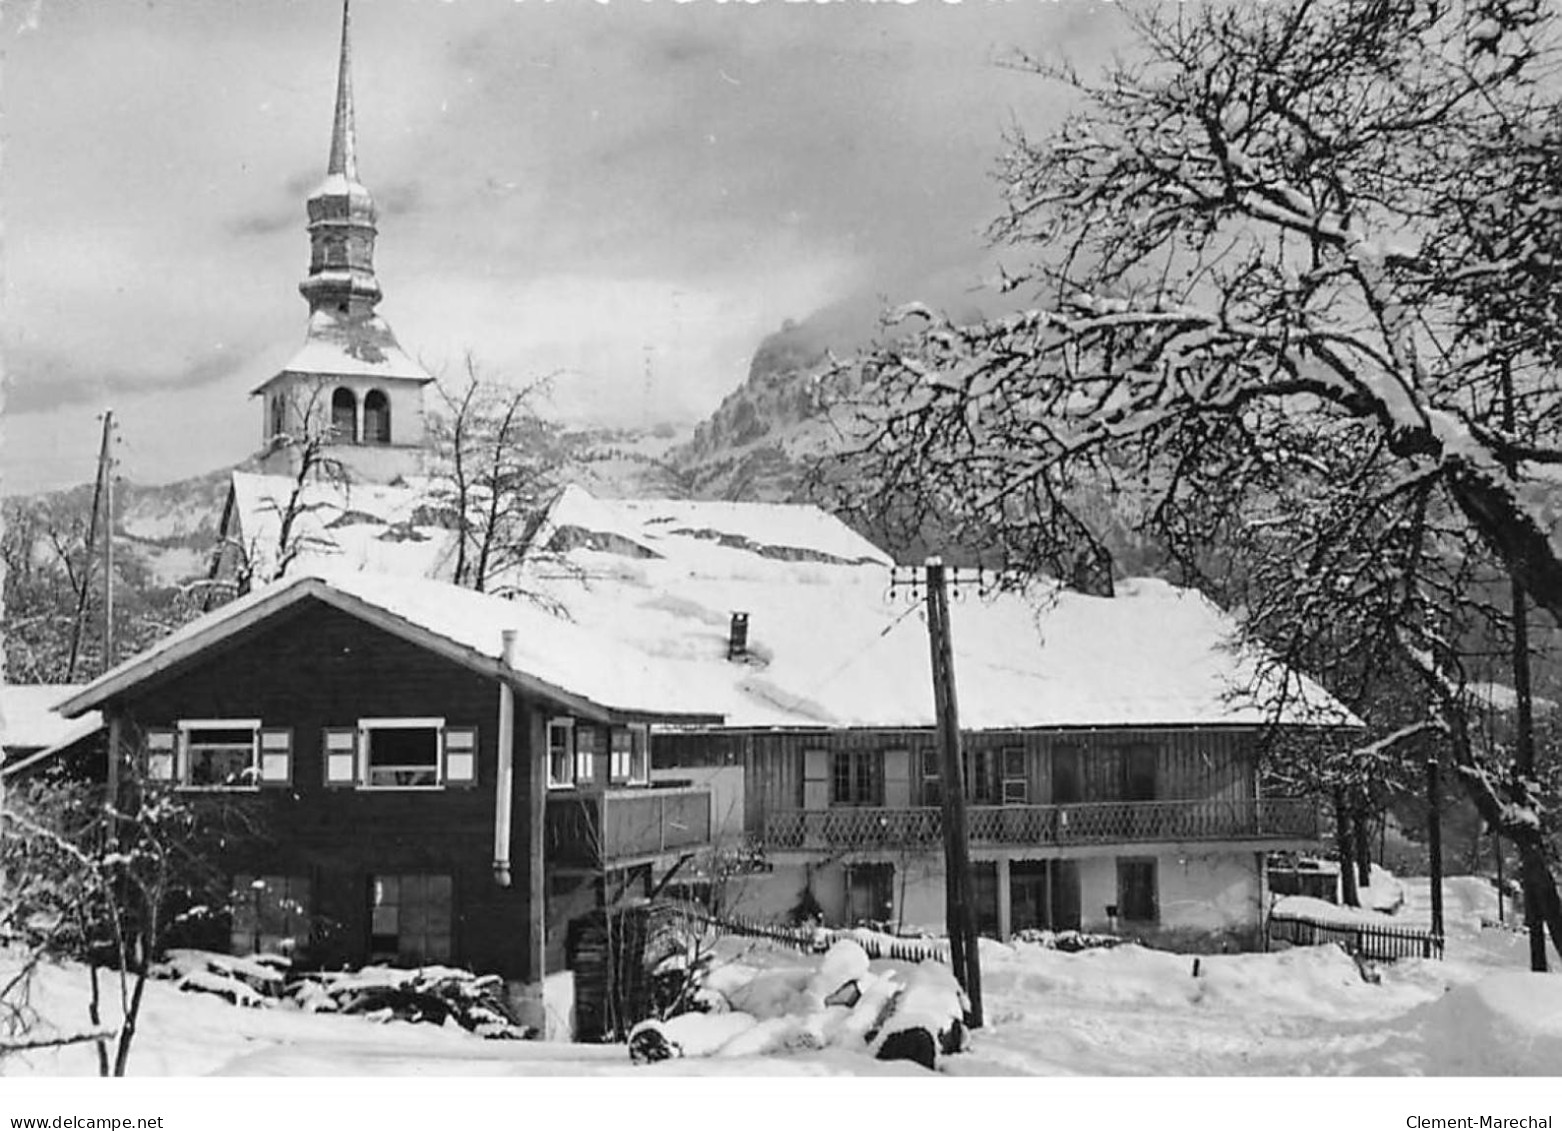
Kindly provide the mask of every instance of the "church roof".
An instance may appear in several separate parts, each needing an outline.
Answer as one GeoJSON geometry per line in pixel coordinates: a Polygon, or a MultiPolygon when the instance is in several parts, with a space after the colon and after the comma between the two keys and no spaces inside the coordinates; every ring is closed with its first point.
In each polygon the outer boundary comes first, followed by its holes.
{"type": "Polygon", "coordinates": [[[377,316],[362,318],[340,317],[323,307],[311,314],[304,346],[292,356],[279,373],[252,390],[252,395],[262,394],[273,382],[288,374],[314,374],[330,376],[362,376],[396,380],[409,380],[424,384],[434,381],[425,369],[402,349],[387,323],[377,316]]]}

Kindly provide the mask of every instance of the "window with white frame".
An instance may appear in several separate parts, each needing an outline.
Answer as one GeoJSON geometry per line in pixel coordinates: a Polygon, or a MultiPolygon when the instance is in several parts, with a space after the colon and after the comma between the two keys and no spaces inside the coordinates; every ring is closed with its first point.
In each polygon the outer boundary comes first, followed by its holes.
{"type": "Polygon", "coordinates": [[[287,787],[292,781],[292,729],[263,726],[258,719],[188,719],[167,727],[147,727],[143,735],[144,773],[149,782],[164,782],[183,789],[246,790],[269,786],[287,787]]]}
{"type": "Polygon", "coordinates": [[[323,731],[321,747],[326,786],[335,788],[390,789],[433,789],[476,786],[478,777],[478,732],[476,727],[448,725],[442,718],[361,718],[356,726],[328,727],[323,731]]]}
{"type": "Polygon", "coordinates": [[[566,788],[574,785],[573,719],[559,718],[549,721],[547,730],[548,736],[548,784],[550,788],[566,788]]]}
{"type": "Polygon", "coordinates": [[[615,784],[627,783],[630,779],[630,771],[632,755],[632,740],[628,728],[614,727],[610,735],[610,781],[615,784]]]}
{"type": "Polygon", "coordinates": [[[176,758],[179,783],[187,787],[212,789],[253,788],[259,785],[260,719],[231,720],[187,720],[179,722],[176,758]]]}
{"type": "Polygon", "coordinates": [[[613,727],[610,736],[610,771],[611,781],[616,784],[647,784],[650,778],[649,735],[648,727],[643,724],[635,724],[627,727],[613,727]]]}
{"type": "Polygon", "coordinates": [[[1028,804],[1029,796],[1029,786],[1025,751],[1023,747],[1005,747],[1002,751],[1002,804],[1028,804]]]}
{"type": "Polygon", "coordinates": [[[369,788],[435,788],[442,783],[443,739],[444,720],[440,718],[395,718],[391,719],[360,719],[359,728],[362,738],[362,785],[369,788]]]}

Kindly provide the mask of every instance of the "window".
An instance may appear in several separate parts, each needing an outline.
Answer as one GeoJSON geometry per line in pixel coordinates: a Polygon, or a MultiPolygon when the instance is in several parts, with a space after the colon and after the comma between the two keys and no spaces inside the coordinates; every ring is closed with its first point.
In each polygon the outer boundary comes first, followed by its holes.
{"type": "Polygon", "coordinates": [[[432,788],[441,784],[442,743],[443,719],[360,719],[359,728],[362,733],[363,770],[362,785],[373,788],[432,788]]]}
{"type": "Polygon", "coordinates": [[[258,778],[258,721],[237,721],[226,725],[219,722],[181,725],[185,771],[181,778],[184,785],[201,788],[217,788],[256,785],[258,778]]]}
{"type": "Polygon", "coordinates": [[[642,724],[628,727],[614,727],[610,735],[610,780],[614,783],[642,784],[649,781],[649,753],[648,728],[642,724]]]}
{"type": "Polygon", "coordinates": [[[565,718],[550,720],[548,726],[548,784],[550,788],[566,788],[574,785],[573,739],[573,720],[565,718]]]}
{"type": "Polygon", "coordinates": [[[1118,900],[1117,905],[1119,918],[1126,922],[1152,923],[1157,921],[1157,866],[1154,858],[1123,858],[1118,860],[1117,869],[1118,900]]]}
{"type": "Polygon", "coordinates": [[[389,399],[383,391],[374,388],[364,397],[364,419],[363,442],[367,444],[389,444],[391,440],[391,411],[389,399]]]}
{"type": "Polygon", "coordinates": [[[309,942],[310,882],[306,877],[239,875],[233,880],[230,951],[234,955],[269,954],[292,955],[309,942]]]}
{"type": "Polygon", "coordinates": [[[1020,747],[1009,747],[1002,750],[1002,803],[1006,805],[1014,804],[1022,805],[1027,803],[1029,795],[1025,751],[1020,747]]]}
{"type": "Polygon", "coordinates": [[[991,861],[979,861],[971,863],[971,894],[974,925],[978,934],[995,937],[999,934],[1000,924],[998,881],[996,864],[991,861]]]}
{"type": "Polygon", "coordinates": [[[644,725],[634,725],[629,728],[631,741],[630,774],[629,779],[631,783],[644,784],[649,783],[651,778],[651,752],[649,728],[644,725]]]}
{"type": "Polygon", "coordinates": [[[373,875],[370,885],[370,960],[376,962],[395,962],[409,965],[446,962],[452,957],[453,883],[450,875],[432,874],[373,875]]]}
{"type": "Polygon", "coordinates": [[[259,719],[195,719],[180,721],[172,727],[149,727],[144,734],[145,773],[149,781],[169,782],[181,788],[204,789],[252,789],[267,785],[287,786],[291,781],[292,732],[284,728],[263,728],[259,719]]]}
{"type": "Polygon", "coordinates": [[[331,425],[334,436],[339,440],[351,443],[357,442],[357,401],[353,391],[344,387],[339,387],[333,391],[331,402],[331,425]]]}
{"type": "Polygon", "coordinates": [[[1153,801],[1157,795],[1157,750],[1151,746],[1136,745],[1123,749],[1122,758],[1121,799],[1129,801],[1153,801]]]}
{"type": "Polygon", "coordinates": [[[882,804],[882,782],[881,763],[878,751],[835,751],[832,756],[831,801],[832,805],[861,806],[877,806],[882,804]]]}
{"type": "Polygon", "coordinates": [[[881,924],[894,919],[894,864],[885,862],[849,864],[846,869],[846,923],[853,925],[866,923],[881,924]]]}
{"type": "Polygon", "coordinates": [[[272,441],[284,435],[286,431],[286,420],[285,416],[286,402],[285,395],[278,393],[271,398],[271,424],[270,431],[266,439],[272,441]]]}
{"type": "Polygon", "coordinates": [[[576,725],[575,730],[575,762],[574,773],[576,786],[589,788],[595,781],[597,755],[601,747],[601,732],[598,727],[590,725],[576,725]]]}
{"type": "Polygon", "coordinates": [[[1078,745],[1066,745],[1054,748],[1052,760],[1052,803],[1056,805],[1074,804],[1082,800],[1083,788],[1082,750],[1078,745]]]}
{"type": "Polygon", "coordinates": [[[938,806],[942,804],[942,797],[940,785],[942,779],[941,752],[935,748],[925,748],[921,754],[922,803],[927,806],[938,806]]]}
{"type": "Polygon", "coordinates": [[[989,748],[967,752],[967,795],[970,801],[979,805],[997,805],[999,798],[999,750],[989,748]]]}

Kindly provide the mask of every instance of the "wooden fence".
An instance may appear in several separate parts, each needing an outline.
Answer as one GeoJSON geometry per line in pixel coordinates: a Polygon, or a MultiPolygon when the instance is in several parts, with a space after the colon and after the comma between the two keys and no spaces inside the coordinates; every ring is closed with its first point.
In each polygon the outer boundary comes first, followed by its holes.
{"type": "Polygon", "coordinates": [[[683,913],[693,921],[732,935],[765,939],[804,953],[823,952],[840,939],[851,939],[859,944],[870,958],[914,962],[931,959],[947,964],[949,960],[947,944],[937,939],[899,938],[860,928],[817,928],[785,926],[739,917],[713,917],[697,910],[687,910],[683,913]]]}
{"type": "Polygon", "coordinates": [[[1443,959],[1444,937],[1418,928],[1360,923],[1332,923],[1289,914],[1270,914],[1266,929],[1266,940],[1271,943],[1281,941],[1302,945],[1339,944],[1349,953],[1368,959],[1386,961],[1415,957],[1443,959]]]}

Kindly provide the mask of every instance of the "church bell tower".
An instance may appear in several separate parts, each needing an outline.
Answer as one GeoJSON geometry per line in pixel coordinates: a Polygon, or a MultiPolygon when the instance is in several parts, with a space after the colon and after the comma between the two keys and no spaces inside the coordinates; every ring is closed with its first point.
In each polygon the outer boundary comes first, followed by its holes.
{"type": "Polygon", "coordinates": [[[383,293],[373,267],[378,215],[372,196],[358,178],[351,63],[351,20],[348,0],[344,0],[335,108],[326,176],[306,201],[310,254],[308,273],[298,287],[310,309],[305,344],[276,375],[252,391],[263,403],[262,469],[277,473],[295,471],[305,442],[324,441],[331,457],[355,480],[384,483],[421,473],[426,446],[423,389],[433,378],[402,350],[388,324],[375,311],[383,293]]]}

